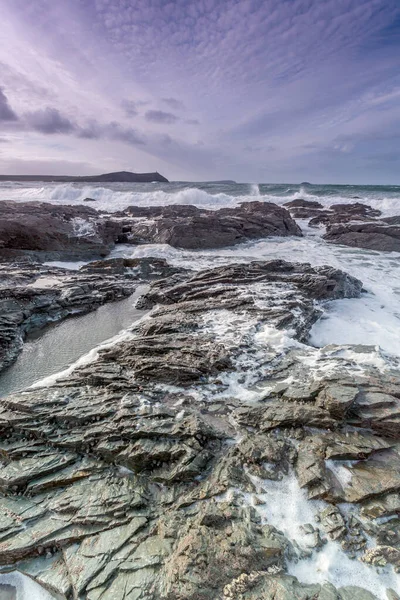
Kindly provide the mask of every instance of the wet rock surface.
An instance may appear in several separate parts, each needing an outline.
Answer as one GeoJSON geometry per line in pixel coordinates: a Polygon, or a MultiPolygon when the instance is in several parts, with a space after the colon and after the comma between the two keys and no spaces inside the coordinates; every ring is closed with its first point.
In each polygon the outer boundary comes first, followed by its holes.
{"type": "MultiPolygon", "coordinates": [[[[359,297],[363,283],[336,269],[275,261],[247,263],[194,272],[180,270],[169,272],[165,262],[154,268],[165,277],[155,281],[139,303],[151,311],[131,339],[99,352],[98,358],[48,387],[14,394],[0,401],[0,564],[3,571],[18,569],[61,598],[96,600],[162,600],[268,599],[369,600],[380,596],[354,585],[306,584],[290,575],[291,565],[324,552],[325,544],[335,543],[344,557],[353,557],[355,565],[371,570],[400,567],[399,493],[400,383],[396,369],[381,373],[372,365],[356,372],[349,350],[347,358],[342,347],[329,347],[324,352],[302,345],[320,312],[320,303],[331,299],[359,297]],[[285,504],[276,492],[292,480],[297,500],[312,507],[313,519],[301,522],[303,538],[295,538],[269,508],[285,504]],[[294,343],[284,350],[272,342],[289,331],[294,343]]],[[[124,269],[135,269],[137,265],[108,261],[87,266],[79,277],[118,277],[124,269]]],[[[368,352],[366,348],[352,348],[351,353],[368,352]]],[[[13,273],[21,281],[29,275],[13,273]]],[[[139,267],[152,271],[151,263],[139,267]]]]}
{"type": "Polygon", "coordinates": [[[393,219],[394,223],[390,222],[382,221],[359,223],[336,224],[328,226],[324,239],[330,243],[341,244],[357,248],[365,248],[378,251],[400,251],[400,225],[393,219]]]}
{"type": "Polygon", "coordinates": [[[194,206],[177,205],[146,207],[130,207],[118,215],[127,218],[123,226],[123,232],[119,239],[127,243],[165,243],[174,247],[191,249],[212,248],[219,248],[240,243],[244,241],[272,236],[302,236],[301,230],[292,218],[287,210],[272,203],[255,201],[244,203],[234,208],[222,208],[216,211],[201,209],[194,206]]]}
{"type": "Polygon", "coordinates": [[[46,203],[34,202],[22,203],[3,200],[0,204],[0,258],[4,259],[28,255],[45,260],[83,260],[107,255],[113,246],[120,229],[118,224],[104,218],[95,210],[87,206],[59,206],[46,203]]]}
{"type": "Polygon", "coordinates": [[[11,261],[0,264],[0,371],[12,363],[17,357],[22,348],[24,340],[28,335],[66,318],[87,313],[107,302],[119,300],[130,295],[139,282],[153,280],[175,271],[161,259],[110,259],[91,263],[78,271],[70,271],[60,268],[46,266],[30,261],[11,261]]]}
{"type": "Polygon", "coordinates": [[[362,248],[379,251],[400,251],[400,216],[381,218],[381,212],[368,205],[359,202],[346,204],[334,204],[328,209],[317,202],[301,199],[297,199],[284,204],[295,219],[309,219],[308,225],[312,227],[324,226],[327,230],[323,237],[328,242],[358,248],[362,248]]]}
{"type": "Polygon", "coordinates": [[[106,256],[117,243],[165,243],[182,248],[216,248],[233,245],[247,240],[273,236],[302,236],[301,230],[292,218],[287,210],[272,203],[252,202],[233,208],[224,208],[214,211],[184,205],[141,207],[133,206],[119,213],[109,214],[96,210],[87,204],[94,199],[85,198],[85,205],[77,206],[58,205],[36,202],[23,203],[8,201],[0,202],[0,259],[28,256],[41,260],[86,260],[106,256]]]}
{"type": "Polygon", "coordinates": [[[370,221],[381,216],[382,212],[366,204],[357,202],[341,204],[342,203],[333,204],[328,208],[316,201],[311,201],[303,199],[297,199],[288,202],[284,205],[295,219],[310,219],[309,226],[316,227],[322,224],[326,226],[345,223],[353,221],[370,221]]]}

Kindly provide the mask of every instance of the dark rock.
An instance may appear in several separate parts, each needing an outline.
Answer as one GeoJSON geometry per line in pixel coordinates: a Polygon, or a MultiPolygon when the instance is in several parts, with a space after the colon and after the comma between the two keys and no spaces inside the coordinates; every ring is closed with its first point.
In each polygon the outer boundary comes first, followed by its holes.
{"type": "Polygon", "coordinates": [[[137,219],[133,222],[127,220],[124,224],[123,233],[131,243],[165,243],[175,247],[191,249],[208,248],[217,248],[233,245],[248,240],[274,236],[302,235],[299,228],[285,209],[274,204],[255,201],[242,204],[235,208],[225,208],[214,211],[200,209],[194,206],[186,206],[172,205],[164,207],[130,207],[120,214],[137,219]]]}
{"type": "Polygon", "coordinates": [[[78,271],[72,271],[51,267],[47,267],[31,262],[10,262],[0,269],[1,276],[0,293],[0,371],[13,362],[21,350],[26,336],[49,325],[67,318],[87,313],[110,301],[114,301],[130,296],[139,282],[159,279],[176,273],[177,269],[169,266],[165,260],[161,259],[145,258],[141,259],[114,259],[94,262],[84,266],[78,271]]]}
{"type": "Polygon", "coordinates": [[[374,219],[381,216],[381,211],[377,210],[366,204],[356,202],[356,203],[337,204],[331,205],[329,209],[324,209],[320,214],[313,217],[308,224],[311,226],[317,226],[321,224],[328,226],[340,225],[344,223],[349,223],[353,221],[363,221],[368,222],[374,219]]]}
{"type": "Polygon", "coordinates": [[[61,257],[66,260],[105,256],[113,246],[120,228],[119,223],[99,218],[99,213],[91,208],[83,206],[57,206],[46,203],[33,202],[25,203],[2,201],[0,205],[0,256],[5,258],[19,256],[27,254],[49,260],[61,257]]]}
{"type": "Polygon", "coordinates": [[[400,251],[400,226],[396,223],[392,224],[388,224],[384,221],[375,221],[377,222],[357,223],[348,223],[332,225],[327,228],[327,233],[323,236],[325,240],[331,243],[344,245],[357,248],[364,248],[379,251],[400,251]]]}
{"type": "MultiPolygon", "coordinates": [[[[225,266],[194,273],[171,269],[163,261],[138,264],[117,259],[88,265],[75,277],[121,277],[124,269],[150,279],[158,272],[166,278],[152,283],[141,304],[153,309],[131,338],[99,352],[98,358],[47,388],[27,390],[0,400],[0,564],[18,570],[64,598],[162,600],[256,600],[273,597],[277,600],[342,600],[346,598],[370,599],[372,595],[361,588],[336,588],[330,584],[303,584],[287,574],[287,560],[301,560],[322,549],[325,534],[341,543],[350,556],[363,552],[366,569],[387,560],[397,567],[400,541],[392,522],[375,524],[374,515],[397,514],[400,462],[397,445],[396,412],[400,386],[394,372],[377,374],[372,368],[357,376],[352,363],[341,357],[341,370],[334,370],[333,349],[329,347],[329,378],[315,381],[306,358],[325,352],[294,343],[292,350],[272,349],[263,337],[266,328],[290,327],[297,338],[306,339],[311,325],[318,317],[318,303],[334,298],[360,295],[362,283],[336,269],[274,261],[225,266]],[[283,499],[278,486],[292,482],[294,475],[311,498],[324,498],[324,511],[311,522],[302,524],[305,541],[294,542],[278,530],[271,510],[266,523],[264,509],[283,499]],[[345,501],[359,504],[364,512],[361,523],[348,510],[344,516],[334,504],[345,501]],[[365,550],[364,526],[377,544],[365,550]]],[[[21,273],[8,271],[9,280],[29,281],[29,267],[21,273]]]]}
{"type": "Polygon", "coordinates": [[[311,201],[303,199],[296,199],[285,203],[284,206],[286,206],[289,208],[303,208],[318,209],[322,209],[324,208],[322,204],[316,201],[311,201]]]}
{"type": "Polygon", "coordinates": [[[298,219],[302,219],[311,218],[320,215],[323,211],[325,214],[324,208],[322,204],[316,201],[310,201],[302,199],[295,199],[284,204],[288,209],[293,218],[298,219]]]}

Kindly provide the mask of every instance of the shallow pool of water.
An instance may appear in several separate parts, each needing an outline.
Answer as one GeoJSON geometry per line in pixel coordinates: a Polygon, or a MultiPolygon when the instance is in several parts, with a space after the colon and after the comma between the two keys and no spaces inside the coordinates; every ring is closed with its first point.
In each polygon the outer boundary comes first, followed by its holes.
{"type": "Polygon", "coordinates": [[[143,316],[146,311],[136,309],[135,305],[138,297],[145,292],[147,286],[141,285],[136,289],[135,293],[126,299],[104,305],[95,311],[83,316],[71,318],[49,328],[26,341],[22,352],[15,363],[0,376],[0,397],[26,388],[46,377],[62,371],[92,349],[129,327],[143,316]]]}

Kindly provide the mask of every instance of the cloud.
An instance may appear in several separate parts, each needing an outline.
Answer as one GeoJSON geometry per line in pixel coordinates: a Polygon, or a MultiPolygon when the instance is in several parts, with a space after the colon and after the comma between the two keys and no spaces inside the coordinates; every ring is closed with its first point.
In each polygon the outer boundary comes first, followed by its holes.
{"type": "Polygon", "coordinates": [[[162,101],[166,104],[172,109],[175,110],[184,110],[185,106],[183,102],[175,98],[171,97],[169,98],[162,98],[162,101]]]}
{"type": "Polygon", "coordinates": [[[95,120],[91,120],[77,130],[78,137],[88,139],[106,139],[123,142],[132,145],[144,145],[145,141],[144,136],[140,135],[134,128],[125,126],[118,122],[114,121],[106,124],[102,124],[95,120]]]}
{"type": "Polygon", "coordinates": [[[9,104],[8,100],[2,88],[0,86],[0,121],[17,121],[18,119],[17,115],[12,109],[9,104]]]}
{"type": "Polygon", "coordinates": [[[138,106],[136,102],[129,100],[124,100],[120,103],[127,117],[134,117],[139,114],[138,113],[138,106]]]}
{"type": "Polygon", "coordinates": [[[145,117],[148,121],[161,124],[171,124],[176,123],[180,118],[171,113],[158,110],[150,110],[145,113],[145,117]]]}
{"type": "Polygon", "coordinates": [[[131,156],[148,171],[167,166],[166,175],[178,179],[198,178],[254,180],[340,180],[342,175],[349,182],[354,165],[354,180],[398,181],[398,165],[389,158],[395,150],[395,135],[400,131],[400,76],[398,71],[400,6],[398,0],[238,0],[178,0],[174,2],[162,0],[73,0],[69,2],[0,0],[2,15],[0,26],[0,56],[1,84],[11,100],[12,109],[0,95],[0,114],[9,114],[1,128],[14,134],[6,150],[17,157],[32,152],[32,139],[39,149],[54,132],[73,140],[75,148],[82,149],[81,161],[96,155],[96,164],[108,165],[111,160],[129,162],[131,156]],[[377,156],[373,165],[368,156],[377,156]]]}
{"type": "Polygon", "coordinates": [[[67,117],[62,115],[58,109],[48,107],[44,109],[24,114],[26,124],[34,130],[44,134],[69,134],[76,130],[76,125],[67,117]]]}
{"type": "Polygon", "coordinates": [[[145,145],[145,139],[134,129],[130,127],[125,127],[117,122],[112,122],[102,127],[102,132],[105,137],[114,140],[124,142],[131,145],[145,145]]]}

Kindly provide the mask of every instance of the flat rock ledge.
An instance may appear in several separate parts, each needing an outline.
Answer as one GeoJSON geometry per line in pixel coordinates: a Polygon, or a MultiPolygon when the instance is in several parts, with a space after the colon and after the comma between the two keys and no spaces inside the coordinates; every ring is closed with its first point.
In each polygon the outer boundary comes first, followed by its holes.
{"type": "MultiPolygon", "coordinates": [[[[48,387],[15,394],[0,400],[0,571],[17,570],[31,577],[58,598],[86,600],[346,600],[374,600],[374,592],[350,585],[336,589],[331,583],[305,584],[289,574],[292,565],[299,561],[310,561],[330,543],[354,561],[355,569],[400,569],[400,383],[397,371],[379,372],[371,366],[355,373],[353,358],[346,358],[343,347],[329,348],[322,352],[302,344],[319,314],[319,304],[334,298],[357,297],[363,292],[361,282],[333,268],[273,261],[227,266],[195,273],[180,271],[154,282],[139,303],[152,310],[133,338],[100,352],[98,359],[48,387]],[[275,519],[270,507],[282,505],[281,487],[290,484],[296,500],[313,508],[313,522],[300,523],[301,536],[294,539],[284,522],[275,519]],[[284,348],[275,339],[290,330],[293,343],[284,348]],[[320,361],[323,378],[314,370],[320,361]]],[[[368,352],[367,348],[352,348],[351,353],[368,352]]],[[[398,598],[394,591],[387,590],[390,600],[398,598]]]]}

